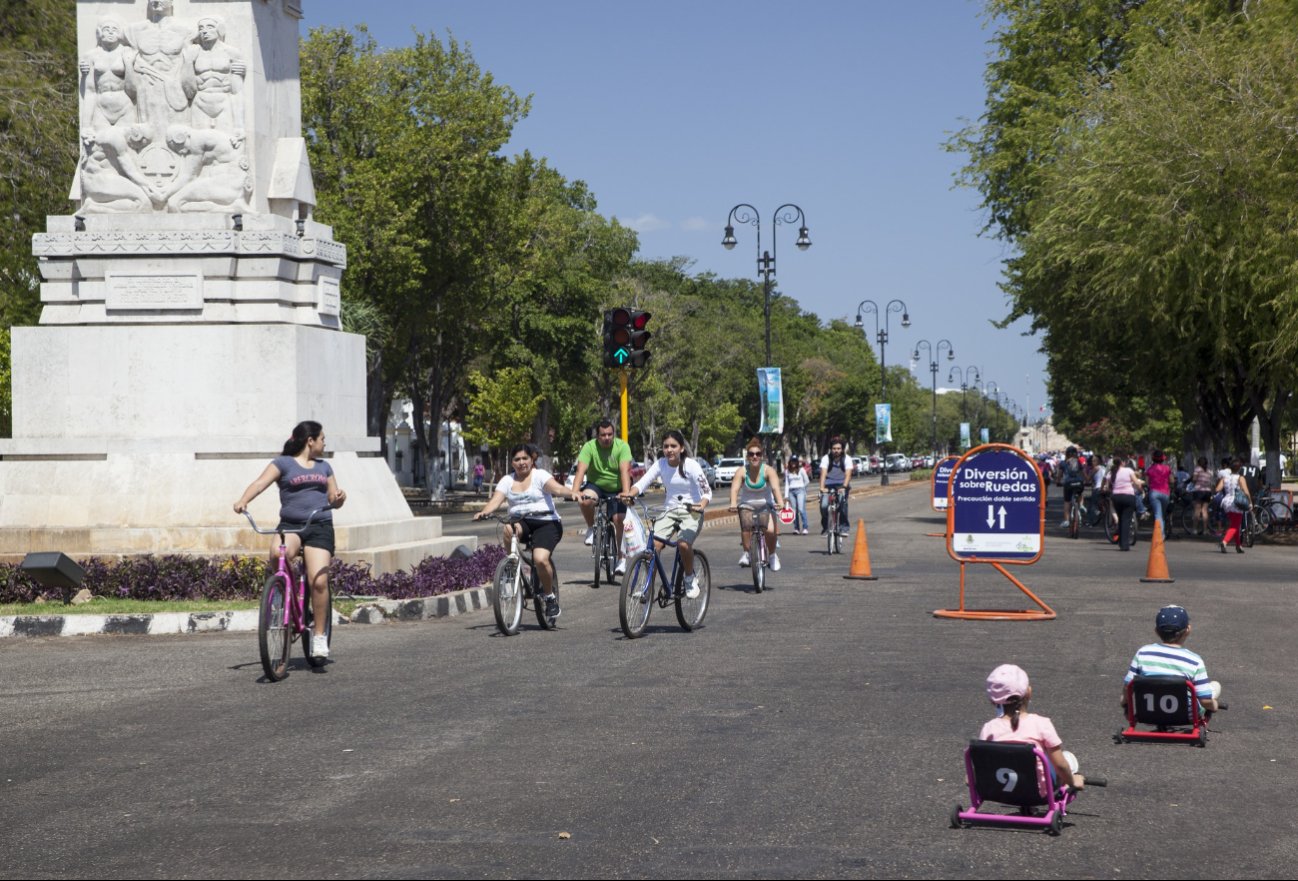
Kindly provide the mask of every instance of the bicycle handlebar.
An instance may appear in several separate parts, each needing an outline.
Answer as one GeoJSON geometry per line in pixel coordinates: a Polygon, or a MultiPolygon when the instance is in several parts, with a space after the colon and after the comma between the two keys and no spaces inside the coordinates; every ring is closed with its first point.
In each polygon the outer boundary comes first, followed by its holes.
{"type": "Polygon", "coordinates": [[[279,527],[272,529],[263,529],[258,527],[254,519],[249,511],[245,509],[243,514],[249,522],[254,532],[264,535],[270,535],[299,534],[305,532],[317,515],[325,511],[333,509],[333,505],[326,505],[311,512],[307,520],[300,529],[284,529],[279,527]]]}

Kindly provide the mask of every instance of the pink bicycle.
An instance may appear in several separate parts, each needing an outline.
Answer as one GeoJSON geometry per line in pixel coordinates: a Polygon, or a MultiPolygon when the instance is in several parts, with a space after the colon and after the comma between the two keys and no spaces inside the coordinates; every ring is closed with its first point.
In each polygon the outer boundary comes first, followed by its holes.
{"type": "MultiPolygon", "coordinates": [[[[262,535],[278,534],[280,541],[277,571],[267,577],[260,600],[258,635],[261,661],[267,679],[275,683],[289,676],[288,664],[292,643],[300,637],[307,662],[311,667],[323,667],[328,658],[312,657],[313,613],[306,601],[306,572],[299,553],[296,567],[288,562],[285,535],[304,532],[316,516],[329,508],[325,507],[312,511],[302,529],[287,530],[280,528],[265,530],[259,528],[250,513],[243,511],[254,531],[262,535]]],[[[325,615],[325,637],[332,644],[332,617],[333,593],[330,587],[325,615]]]]}

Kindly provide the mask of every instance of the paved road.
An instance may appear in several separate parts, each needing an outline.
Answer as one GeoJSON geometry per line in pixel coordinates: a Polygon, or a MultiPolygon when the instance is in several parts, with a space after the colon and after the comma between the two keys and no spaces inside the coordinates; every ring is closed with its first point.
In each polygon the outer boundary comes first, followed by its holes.
{"type": "MultiPolygon", "coordinates": [[[[263,683],[251,634],[6,640],[0,646],[0,875],[7,877],[644,877],[1288,877],[1295,857],[1295,705],[1290,646],[1295,615],[1291,549],[1258,548],[1240,558],[1188,540],[1168,545],[1174,585],[1141,585],[1146,545],[1127,555],[1089,538],[1070,543],[1051,530],[1044,559],[1022,577],[1060,613],[1057,622],[1011,623],[935,620],[930,610],[955,603],[957,579],[920,488],[901,487],[853,505],[867,521],[876,583],[845,582],[846,558],[826,558],[816,537],[786,539],[774,590],[756,597],[738,567],[734,530],[713,529],[701,542],[714,563],[714,602],[704,629],[685,635],[658,609],[645,639],[627,642],[619,633],[613,589],[589,589],[587,557],[571,533],[558,554],[566,604],[559,632],[497,637],[490,612],[436,622],[345,628],[336,635],[336,660],[319,673],[298,665],[283,684],[263,683]],[[1108,775],[1110,787],[1084,793],[1063,836],[946,828],[946,813],[964,794],[960,749],[989,714],[981,686],[988,669],[1006,660],[1022,664],[1034,678],[1034,708],[1052,717],[1086,771],[1108,775]],[[1148,638],[1157,607],[1182,601],[1194,617],[1192,647],[1204,653],[1230,704],[1207,748],[1113,745],[1120,676],[1134,649],[1148,638]]],[[[982,569],[970,575],[969,605],[1021,606],[1018,593],[982,569]]]]}

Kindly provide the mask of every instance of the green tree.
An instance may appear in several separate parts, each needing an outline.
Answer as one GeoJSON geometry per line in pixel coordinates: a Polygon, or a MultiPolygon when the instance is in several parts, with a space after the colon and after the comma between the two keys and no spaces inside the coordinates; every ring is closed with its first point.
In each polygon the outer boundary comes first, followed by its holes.
{"type": "Polygon", "coordinates": [[[475,446],[486,445],[491,449],[494,461],[505,461],[499,457],[500,449],[524,440],[530,432],[533,413],[542,396],[535,387],[531,373],[527,369],[506,367],[494,372],[489,376],[474,371],[468,375],[469,394],[467,410],[468,417],[463,434],[466,441],[475,446]]]}
{"type": "MultiPolygon", "coordinates": [[[[314,29],[302,45],[303,118],[320,202],[317,213],[349,247],[349,266],[343,289],[344,304],[363,300],[377,309],[386,332],[371,344],[369,388],[370,431],[380,434],[395,390],[409,390],[419,416],[430,414],[435,425],[463,383],[490,314],[492,267],[488,256],[507,161],[498,153],[529,104],[479,68],[468,51],[453,40],[417,35],[414,46],[382,51],[362,26],[354,33],[339,29],[314,29]]],[[[426,456],[430,444],[419,418],[415,420],[417,447],[426,456]]]]}
{"type": "Polygon", "coordinates": [[[11,428],[8,327],[33,324],[39,316],[39,273],[31,249],[31,235],[44,230],[46,216],[71,213],[67,197],[77,161],[77,71],[75,5],[61,0],[0,0],[0,214],[5,220],[0,226],[0,324],[6,335],[0,360],[0,434],[9,435],[11,428]]]}

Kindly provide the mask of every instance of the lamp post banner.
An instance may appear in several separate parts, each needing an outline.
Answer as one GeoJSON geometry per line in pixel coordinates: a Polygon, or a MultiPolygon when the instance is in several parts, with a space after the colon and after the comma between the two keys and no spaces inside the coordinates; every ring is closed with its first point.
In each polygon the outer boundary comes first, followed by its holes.
{"type": "Polygon", "coordinates": [[[990,443],[989,428],[983,426],[980,430],[980,440],[981,444],[986,444],[990,443]]]}
{"type": "Polygon", "coordinates": [[[759,434],[778,434],[783,432],[784,414],[781,368],[773,367],[758,368],[757,373],[761,406],[761,424],[759,430],[759,434]]]}
{"type": "Polygon", "coordinates": [[[892,442],[891,422],[891,405],[888,403],[879,403],[875,405],[876,421],[876,435],[875,444],[888,443],[892,442]]]}
{"type": "Polygon", "coordinates": [[[969,422],[960,422],[960,446],[961,450],[968,450],[971,446],[971,427],[969,422]]]}

